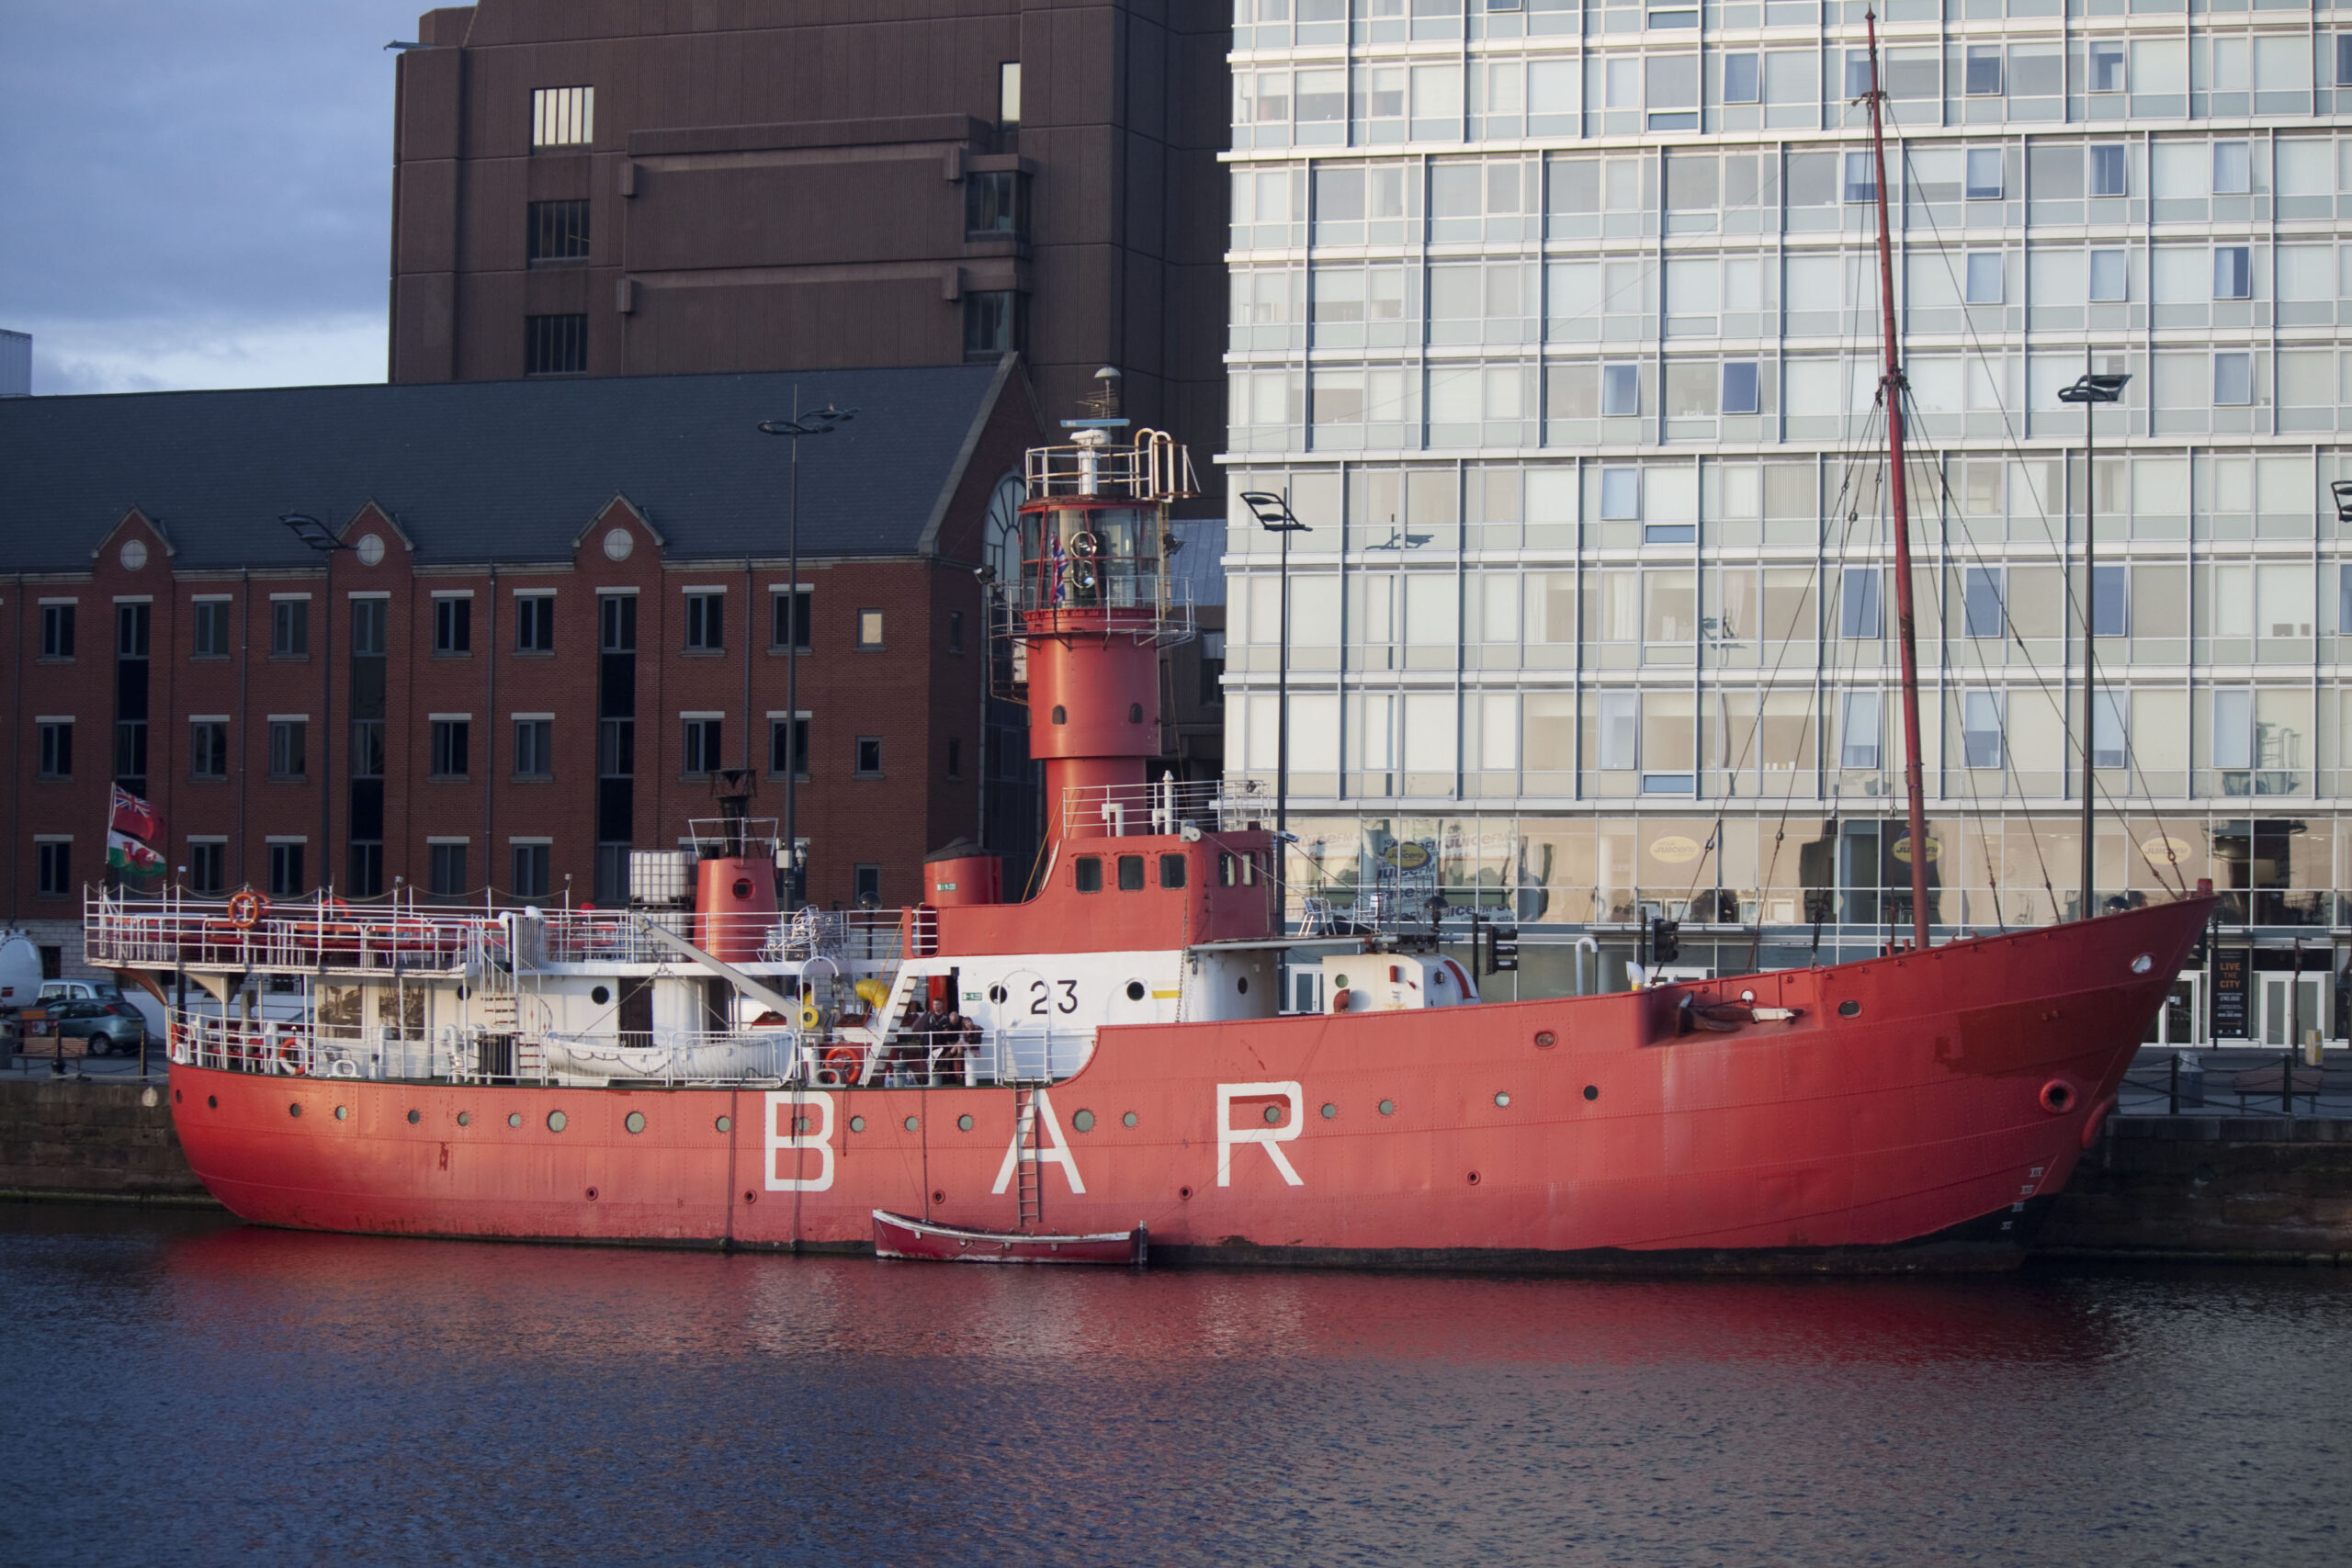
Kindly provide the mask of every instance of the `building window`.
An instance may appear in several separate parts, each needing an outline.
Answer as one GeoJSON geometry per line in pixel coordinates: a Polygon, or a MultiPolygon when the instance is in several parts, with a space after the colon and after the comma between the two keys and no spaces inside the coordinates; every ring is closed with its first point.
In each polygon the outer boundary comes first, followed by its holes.
{"type": "Polygon", "coordinates": [[[1864,99],[1873,89],[1873,75],[1869,51],[1850,49],[1845,51],[1845,85],[1842,96],[1849,100],[1864,99]]]}
{"type": "Polygon", "coordinates": [[[37,777],[49,780],[71,779],[73,771],[73,739],[74,724],[71,719],[42,720],[37,724],[37,777]]]}
{"type": "Polygon", "coordinates": [[[2000,304],[2004,297],[2004,272],[2002,253],[1997,252],[1971,252],[1965,256],[1965,302],[1970,305],[2000,304]]]}
{"type": "Polygon", "coordinates": [[[554,597],[549,594],[519,595],[515,600],[516,618],[515,650],[520,653],[550,653],[554,651],[553,621],[554,597]]]}
{"type": "Polygon", "coordinates": [[[1021,296],[1011,289],[967,292],[963,297],[964,357],[968,360],[992,360],[1008,352],[1016,352],[1021,344],[1021,296]]]}
{"type": "Polygon", "coordinates": [[[307,720],[274,718],[268,721],[268,774],[272,780],[288,781],[300,780],[307,774],[307,720]]]}
{"type": "Polygon", "coordinates": [[[1972,148],[1967,151],[1965,161],[1965,199],[1970,200],[2000,200],[2004,195],[2004,154],[2000,148],[1972,148]]]}
{"type": "Polygon", "coordinates": [[[687,592],[684,596],[685,626],[684,631],[684,649],[690,652],[718,652],[724,649],[724,595],[719,592],[687,592]]]}
{"type": "Polygon", "coordinates": [[[1022,66],[1019,61],[1000,62],[999,114],[1001,126],[1008,129],[1017,127],[1022,121],[1022,66]]]}
{"type": "Polygon", "coordinates": [[[1601,693],[1598,698],[1597,766],[1603,771],[1633,771],[1638,763],[1639,699],[1635,692],[1601,693]]]}
{"type": "Polygon", "coordinates": [[[1881,745],[1881,694],[1875,691],[1847,693],[1844,698],[1840,766],[1851,769],[1877,769],[1880,765],[1881,745]]]}
{"type": "Polygon", "coordinates": [[[350,602],[350,652],[355,657],[381,658],[387,653],[388,601],[379,598],[354,600],[350,602]]]}
{"type": "Polygon", "coordinates": [[[808,742],[809,718],[806,714],[790,720],[774,715],[770,716],[769,773],[780,778],[789,772],[803,779],[808,776],[807,761],[808,742]]]}
{"type": "Polygon", "coordinates": [[[147,749],[148,727],[144,720],[119,720],[115,723],[115,780],[136,793],[142,791],[147,769],[147,749]]]}
{"type": "Polygon", "coordinates": [[[636,597],[628,594],[604,594],[599,597],[600,622],[599,650],[607,653],[628,653],[636,650],[636,597]]]}
{"type": "Polygon", "coordinates": [[[1724,102],[1727,104],[1755,104],[1760,102],[1760,56],[1752,52],[1736,52],[1724,54],[1722,71],[1722,91],[1724,102]]]}
{"type": "Polygon", "coordinates": [[[881,902],[881,867],[877,864],[857,864],[854,870],[854,888],[855,900],[860,908],[878,908],[881,902]]]}
{"type": "Polygon", "coordinates": [[[37,844],[37,892],[43,897],[63,897],[73,893],[70,841],[44,840],[37,844]]]}
{"type": "Polygon", "coordinates": [[[192,656],[200,659],[226,658],[228,653],[230,604],[220,601],[201,601],[192,604],[192,656]]]}
{"type": "Polygon", "coordinates": [[[2128,194],[2128,168],[2125,147],[2121,144],[2093,144],[2089,149],[2088,176],[2089,193],[2094,197],[2123,197],[2128,194]]]}
{"type": "Polygon", "coordinates": [[[1965,765],[1972,769],[1996,769],[2003,766],[2003,728],[2000,696],[1996,694],[1973,691],[1963,694],[1962,739],[1965,765]]]}
{"type": "Polygon", "coordinates": [[[2339,566],[2339,635],[2352,636],[2352,562],[2339,566]]]}
{"type": "Polygon", "coordinates": [[[353,721],[351,731],[351,776],[359,781],[380,779],[384,776],[385,760],[384,721],[380,719],[362,719],[353,721]]]}
{"type": "Polygon", "coordinates": [[[2089,298],[2094,302],[2121,301],[2128,299],[2128,274],[2125,251],[2118,249],[2090,251],[2089,272],[2089,298]]]}
{"type": "Polygon", "coordinates": [[[1865,152],[1849,152],[1845,155],[1844,167],[1843,199],[1849,203],[1873,203],[1877,197],[1876,165],[1872,154],[1865,152]]]}
{"type": "Polygon", "coordinates": [[[1600,516],[1605,521],[1637,521],[1640,516],[1640,469],[1629,467],[1603,468],[1600,480],[1600,516]]]}
{"type": "Polygon", "coordinates": [[[861,609],[857,615],[857,648],[863,650],[878,650],[884,647],[884,613],[879,609],[861,609]]]}
{"type": "Polygon", "coordinates": [[[2216,406],[2249,406],[2253,400],[2253,371],[2252,355],[2247,353],[2216,353],[2213,357],[2213,400],[2216,406]]]}
{"type": "Polygon", "coordinates": [[[1968,96],[1999,96],[2003,90],[2003,51],[2000,45],[1969,45],[1966,51],[1964,72],[1964,93],[1968,96]]]}
{"type": "Polygon", "coordinates": [[[1639,367],[1632,364],[1609,364],[1602,367],[1602,386],[1601,412],[1604,417],[1639,416],[1640,412],[1639,367]]]}
{"type": "Polygon", "coordinates": [[[272,631],[271,656],[280,658],[307,657],[308,599],[274,599],[271,604],[272,631]]]}
{"type": "Polygon", "coordinates": [[[2123,93],[2126,83],[2126,44],[2120,40],[2091,42],[2089,46],[2088,91],[2095,94],[2123,93]]]}
{"type": "Polygon", "coordinates": [[[200,896],[217,896],[224,890],[226,882],[226,844],[219,840],[191,840],[188,846],[190,890],[200,896]]]}
{"type": "Polygon", "coordinates": [[[961,780],[962,750],[960,739],[951,737],[945,740],[945,777],[951,781],[961,780]]]}
{"type": "Polygon", "coordinates": [[[435,654],[444,656],[468,655],[470,650],[470,598],[453,596],[436,596],[434,601],[435,619],[435,654]]]}
{"type": "Polygon", "coordinates": [[[947,616],[947,650],[953,654],[962,654],[965,650],[965,616],[962,611],[950,611],[947,616]]]}
{"type": "Polygon", "coordinates": [[[2128,567],[2120,565],[2093,567],[2092,617],[2095,636],[2121,637],[2129,635],[2128,567]]]}
{"type": "Polygon", "coordinates": [[[858,737],[855,741],[855,775],[862,777],[880,776],[883,771],[882,761],[882,741],[878,737],[858,737]]]}
{"type": "Polygon", "coordinates": [[[1724,414],[1754,414],[1759,412],[1759,367],[1756,361],[1727,361],[1722,367],[1721,412],[1724,414]]]}
{"type": "Polygon", "coordinates": [[[434,897],[448,898],[463,897],[469,890],[468,884],[468,845],[463,842],[434,842],[429,844],[429,891],[434,897]]]}
{"type": "Polygon", "coordinates": [[[151,605],[143,603],[118,604],[117,609],[118,637],[116,652],[119,658],[142,660],[150,656],[151,605]]]}
{"type": "Polygon", "coordinates": [[[217,719],[191,720],[190,728],[190,778],[201,781],[219,781],[226,778],[228,765],[227,722],[217,719]]]}
{"type": "Polygon", "coordinates": [[[1026,232],[1025,180],[1016,170],[999,170],[967,173],[965,180],[967,239],[1017,239],[1026,232]]]}
{"type": "Polygon", "coordinates": [[[2250,246],[2218,246],[2213,251],[2212,297],[2216,299],[2244,299],[2251,297],[2250,246]]]}
{"type": "Polygon", "coordinates": [[[807,653],[811,648],[810,635],[814,592],[808,588],[771,590],[771,651],[782,651],[789,648],[807,653]]]}
{"type": "Polygon", "coordinates": [[[2338,86],[2352,86],[2352,31],[2338,32],[2335,38],[2335,84],[2338,86]]]}
{"type": "Polygon", "coordinates": [[[41,658],[66,660],[74,657],[74,642],[76,606],[71,603],[40,605],[41,629],[41,658]]]}
{"type": "Polygon", "coordinates": [[[289,897],[298,896],[305,890],[304,843],[296,842],[273,842],[268,845],[269,879],[268,893],[273,897],[289,897]]]}
{"type": "Polygon", "coordinates": [[[1851,639],[1874,639],[1881,637],[1881,573],[1877,568],[1844,568],[1841,573],[1839,607],[1841,637],[1851,639]]]}
{"type": "Polygon", "coordinates": [[[527,204],[526,233],[527,259],[532,264],[585,262],[590,256],[590,202],[585,199],[534,201],[527,204]]]}
{"type": "Polygon", "coordinates": [[[724,767],[722,756],[723,719],[717,716],[687,716],[684,721],[682,760],[683,774],[689,778],[706,777],[724,767]]]}
{"type": "Polygon", "coordinates": [[[550,879],[551,846],[546,843],[514,843],[511,848],[512,875],[511,891],[514,897],[525,898],[543,898],[548,895],[550,879]]]}
{"type": "Polygon", "coordinates": [[[2092,733],[2093,764],[2100,768],[2120,768],[2128,764],[2127,694],[2102,691],[2094,694],[2092,733]]]}
{"type": "Polygon", "coordinates": [[[526,376],[574,375],[586,372],[587,316],[583,313],[526,316],[526,344],[524,371],[526,376]]]}
{"type": "Polygon", "coordinates": [[[1998,638],[2004,634],[2003,587],[2001,568],[1965,568],[1963,589],[1963,630],[1966,637],[1973,638],[1998,638]]]}
{"type": "Polygon", "coordinates": [[[461,780],[468,775],[470,724],[467,718],[431,720],[431,775],[436,779],[461,780]]]}
{"type": "Polygon", "coordinates": [[[514,775],[519,779],[544,779],[552,776],[552,721],[545,718],[518,718],[514,721],[514,775]]]}
{"type": "Polygon", "coordinates": [[[1226,664],[1226,632],[1221,630],[1203,630],[1200,635],[1199,700],[1202,706],[1220,706],[1223,700],[1222,682],[1226,664]]]}
{"type": "Polygon", "coordinates": [[[594,87],[586,85],[535,89],[532,96],[533,148],[587,146],[593,141],[594,87]]]}
{"type": "Polygon", "coordinates": [[[2251,165],[2250,144],[2245,141],[2216,141],[2212,148],[2211,189],[2214,195],[2249,195],[2251,187],[2251,165]]]}

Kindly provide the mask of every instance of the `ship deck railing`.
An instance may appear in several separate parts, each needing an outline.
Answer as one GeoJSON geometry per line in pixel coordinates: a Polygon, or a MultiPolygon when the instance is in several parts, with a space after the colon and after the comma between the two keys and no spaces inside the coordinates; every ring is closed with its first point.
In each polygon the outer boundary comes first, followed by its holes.
{"type": "Polygon", "coordinates": [[[1056,1030],[895,1031],[879,1043],[810,1041],[804,1049],[795,1082],[816,1088],[928,1088],[1046,1085],[1071,1077],[1091,1059],[1095,1037],[1091,1028],[1056,1030]]]}
{"type": "Polygon", "coordinates": [[[1062,791],[1061,807],[1064,834],[1081,837],[1171,836],[1190,828],[1201,832],[1233,831],[1272,822],[1274,802],[1252,781],[1179,781],[1166,779],[1151,784],[1071,786],[1062,791]]]}

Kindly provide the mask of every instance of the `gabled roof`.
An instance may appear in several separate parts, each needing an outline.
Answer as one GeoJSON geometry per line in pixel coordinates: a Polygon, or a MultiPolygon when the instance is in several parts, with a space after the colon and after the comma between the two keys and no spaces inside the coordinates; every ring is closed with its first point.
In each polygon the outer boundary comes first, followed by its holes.
{"type": "Polygon", "coordinates": [[[175,570],[309,565],[316,557],[277,520],[296,511],[341,526],[373,500],[413,543],[418,565],[561,560],[617,494],[657,525],[671,558],[773,557],[785,553],[792,442],[759,433],[760,421],[791,414],[796,385],[803,412],[831,403],[858,410],[856,420],[801,445],[800,552],[812,557],[921,554],[968,460],[974,434],[1013,378],[1004,362],[946,367],[50,397],[0,401],[0,571],[86,571],[92,548],[135,508],[174,541],[175,570]]]}

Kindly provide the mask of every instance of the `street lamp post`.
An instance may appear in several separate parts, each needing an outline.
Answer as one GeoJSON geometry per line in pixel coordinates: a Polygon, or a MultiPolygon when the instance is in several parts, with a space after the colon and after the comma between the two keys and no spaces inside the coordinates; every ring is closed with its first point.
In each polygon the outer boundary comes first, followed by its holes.
{"type": "MultiPolygon", "coordinates": [[[[786,729],[787,766],[785,774],[784,845],[788,857],[786,903],[796,910],[805,900],[805,870],[797,835],[797,774],[803,764],[797,724],[797,651],[801,627],[799,587],[797,580],[797,537],[799,498],[800,437],[824,434],[856,416],[856,409],[841,409],[831,404],[804,417],[799,411],[798,387],[794,388],[794,412],[791,419],[764,421],[757,427],[762,433],[792,437],[789,489],[787,601],[785,629],[787,674],[786,729]]],[[[751,637],[747,608],[746,637],[751,637]]]]}
{"type": "Polygon", "coordinates": [[[1308,530],[1308,525],[1298,521],[1291,511],[1286,493],[1279,495],[1269,492],[1244,492],[1240,498],[1261,527],[1277,534],[1280,538],[1278,658],[1277,761],[1277,808],[1276,828],[1278,839],[1287,842],[1287,756],[1288,717],[1287,693],[1289,593],[1287,568],[1291,534],[1308,530]]]}
{"type": "Polygon", "coordinates": [[[2086,467],[2083,615],[2084,690],[2082,739],[2080,879],[2083,919],[2093,918],[2096,912],[2093,882],[2095,863],[2094,818],[2095,709],[2097,695],[2094,652],[2097,633],[2095,416],[2096,406],[2119,402],[2131,376],[2119,373],[2086,373],[2075,383],[2058,390],[2059,400],[2085,406],[2086,467]]]}

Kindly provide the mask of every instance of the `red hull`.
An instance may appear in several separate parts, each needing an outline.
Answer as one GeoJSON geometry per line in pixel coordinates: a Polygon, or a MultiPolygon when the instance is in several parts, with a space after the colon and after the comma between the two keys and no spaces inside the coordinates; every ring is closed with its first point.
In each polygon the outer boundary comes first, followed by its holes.
{"type": "Polygon", "coordinates": [[[1146,1261],[1145,1231],[1088,1235],[1024,1234],[977,1230],[935,1224],[877,1210],[873,1214],[873,1241],[876,1256],[909,1260],[1015,1264],[1127,1266],[1146,1261]]]}
{"type": "MultiPolygon", "coordinates": [[[[1647,992],[1416,1012],[1105,1029],[1086,1069],[1041,1095],[1043,1230],[1091,1233],[1147,1225],[1162,1258],[1412,1266],[1886,1268],[1998,1266],[2011,1259],[2038,1205],[2064,1184],[2211,907],[2194,900],[1833,968],[1780,972],[1647,992]],[[1679,1033],[1680,998],[1729,1001],[1752,989],[1757,1007],[1797,1009],[1794,1020],[1679,1033]]],[[[588,1089],[286,1078],[175,1066],[175,1113],[193,1168],[234,1213],[266,1224],[384,1234],[790,1248],[870,1247],[876,1208],[976,1230],[1019,1230],[1015,1091],[1007,1089],[588,1089]]]]}

